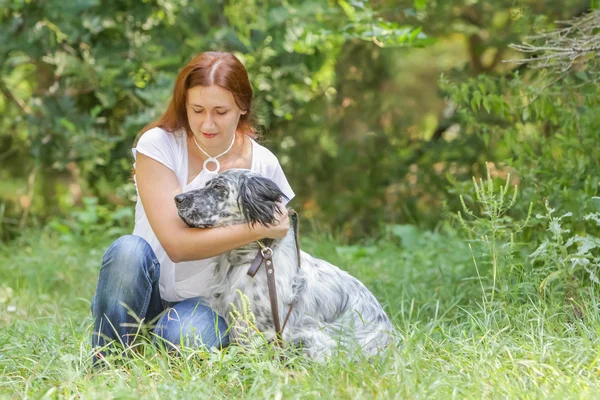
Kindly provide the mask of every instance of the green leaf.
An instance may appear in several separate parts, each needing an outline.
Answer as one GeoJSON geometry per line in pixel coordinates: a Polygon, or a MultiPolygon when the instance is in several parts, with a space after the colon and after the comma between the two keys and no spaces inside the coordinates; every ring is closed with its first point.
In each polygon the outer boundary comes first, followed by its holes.
{"type": "Polygon", "coordinates": [[[424,10],[427,4],[428,0],[414,0],[414,5],[415,9],[420,10],[418,11],[424,10]]]}
{"type": "Polygon", "coordinates": [[[355,21],[357,20],[357,16],[356,11],[354,7],[344,0],[338,0],[338,4],[343,10],[347,16],[350,21],[355,21]]]}
{"type": "Polygon", "coordinates": [[[481,92],[477,91],[476,90],[473,94],[473,99],[472,97],[471,104],[472,108],[474,111],[478,111],[479,110],[481,106],[482,96],[481,92]]]}
{"type": "Polygon", "coordinates": [[[489,114],[491,110],[490,99],[489,97],[485,97],[483,100],[483,105],[485,109],[489,114]]]}
{"type": "Polygon", "coordinates": [[[78,132],[77,131],[77,126],[67,119],[65,118],[61,118],[60,121],[60,125],[64,127],[69,131],[72,133],[78,132]]]}
{"type": "Polygon", "coordinates": [[[582,81],[586,82],[589,81],[589,76],[584,72],[586,71],[578,71],[575,75],[576,77],[582,81]]]}
{"type": "Polygon", "coordinates": [[[541,294],[544,294],[545,290],[549,283],[561,277],[564,271],[560,269],[553,272],[546,277],[540,284],[538,289],[541,294]]]}

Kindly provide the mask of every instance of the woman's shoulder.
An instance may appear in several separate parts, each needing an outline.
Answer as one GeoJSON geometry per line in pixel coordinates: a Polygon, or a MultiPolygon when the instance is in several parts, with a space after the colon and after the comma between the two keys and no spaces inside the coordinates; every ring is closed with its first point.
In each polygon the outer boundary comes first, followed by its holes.
{"type": "Polygon", "coordinates": [[[251,139],[253,146],[253,153],[254,161],[267,166],[278,165],[279,161],[273,152],[266,147],[259,143],[255,139],[251,139]]]}
{"type": "Polygon", "coordinates": [[[143,132],[137,142],[138,147],[142,143],[151,143],[179,144],[185,140],[185,132],[181,131],[170,132],[160,127],[155,127],[143,132]]]}
{"type": "Polygon", "coordinates": [[[166,165],[174,171],[178,169],[180,165],[180,160],[184,156],[186,143],[185,138],[185,132],[169,132],[159,127],[155,127],[144,132],[132,148],[132,153],[135,160],[138,152],[150,157],[166,165]]]}

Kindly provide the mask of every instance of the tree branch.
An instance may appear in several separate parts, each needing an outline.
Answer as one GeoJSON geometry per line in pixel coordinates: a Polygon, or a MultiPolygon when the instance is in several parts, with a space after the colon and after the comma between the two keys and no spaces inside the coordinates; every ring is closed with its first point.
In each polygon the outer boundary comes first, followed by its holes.
{"type": "Polygon", "coordinates": [[[514,60],[505,60],[505,62],[513,62],[519,64],[527,64],[533,69],[547,69],[559,74],[567,72],[577,63],[585,64],[595,62],[600,56],[600,36],[597,32],[600,27],[600,11],[596,10],[567,21],[556,21],[565,27],[556,30],[538,35],[526,37],[533,43],[512,44],[508,46],[522,53],[530,54],[534,52],[537,56],[514,60]]]}
{"type": "Polygon", "coordinates": [[[16,105],[23,114],[27,116],[31,115],[31,110],[27,104],[13,94],[0,78],[0,91],[8,101],[16,105]]]}

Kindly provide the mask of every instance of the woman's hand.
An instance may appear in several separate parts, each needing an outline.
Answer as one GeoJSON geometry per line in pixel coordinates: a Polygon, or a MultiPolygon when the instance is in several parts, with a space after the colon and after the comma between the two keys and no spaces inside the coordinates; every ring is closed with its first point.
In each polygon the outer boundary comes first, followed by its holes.
{"type": "Polygon", "coordinates": [[[288,232],[290,227],[289,220],[289,216],[287,208],[281,203],[277,203],[277,205],[279,212],[276,211],[275,216],[275,222],[267,227],[262,227],[264,230],[263,234],[265,238],[280,239],[286,236],[288,232]]]}

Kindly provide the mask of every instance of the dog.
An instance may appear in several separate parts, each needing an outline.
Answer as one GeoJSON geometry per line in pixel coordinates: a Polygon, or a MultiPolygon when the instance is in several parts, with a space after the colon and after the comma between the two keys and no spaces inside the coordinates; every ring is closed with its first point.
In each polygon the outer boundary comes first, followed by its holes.
{"type": "MultiPolygon", "coordinates": [[[[272,243],[272,255],[276,285],[278,311],[281,319],[287,318],[287,324],[282,334],[283,342],[299,346],[306,355],[313,360],[322,361],[340,349],[351,350],[360,349],[368,356],[373,356],[394,342],[396,336],[392,323],[375,297],[360,281],[328,262],[311,256],[297,248],[296,232],[292,227],[284,238],[272,243]],[[300,267],[297,263],[300,254],[300,267]]],[[[190,227],[209,228],[244,223],[269,225],[276,222],[277,204],[285,197],[273,181],[245,169],[231,169],[218,174],[208,182],[204,188],[183,193],[175,197],[179,216],[190,227]]],[[[243,309],[241,293],[249,299],[256,329],[268,340],[277,340],[269,296],[266,273],[257,273],[253,278],[246,273],[261,248],[258,242],[253,243],[228,252],[218,257],[208,301],[213,309],[225,318],[231,327],[230,335],[234,340],[241,337],[243,328],[232,321],[232,311],[243,309]]]]}

